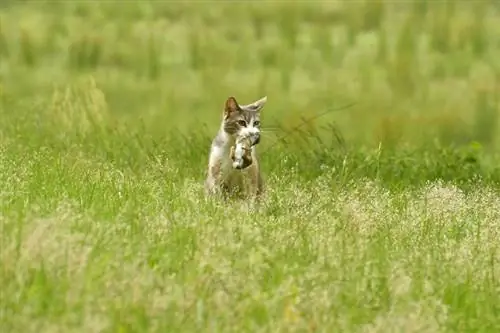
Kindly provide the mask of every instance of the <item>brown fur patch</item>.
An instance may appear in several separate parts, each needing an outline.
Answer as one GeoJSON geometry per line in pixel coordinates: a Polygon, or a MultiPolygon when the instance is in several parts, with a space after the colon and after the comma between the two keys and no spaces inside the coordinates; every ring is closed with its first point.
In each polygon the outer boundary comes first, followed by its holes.
{"type": "Polygon", "coordinates": [[[211,166],[210,167],[210,174],[215,177],[219,175],[221,172],[221,162],[217,162],[217,163],[211,166]]]}

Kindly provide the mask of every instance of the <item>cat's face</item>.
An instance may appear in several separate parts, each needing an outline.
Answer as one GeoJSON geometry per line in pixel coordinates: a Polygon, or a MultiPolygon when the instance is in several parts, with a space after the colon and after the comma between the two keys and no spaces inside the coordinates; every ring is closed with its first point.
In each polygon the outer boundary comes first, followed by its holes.
{"type": "Polygon", "coordinates": [[[225,132],[235,138],[240,137],[254,136],[254,145],[258,144],[260,140],[260,113],[267,100],[267,96],[247,105],[239,105],[234,97],[229,97],[225,104],[223,118],[223,128],[225,132]]]}

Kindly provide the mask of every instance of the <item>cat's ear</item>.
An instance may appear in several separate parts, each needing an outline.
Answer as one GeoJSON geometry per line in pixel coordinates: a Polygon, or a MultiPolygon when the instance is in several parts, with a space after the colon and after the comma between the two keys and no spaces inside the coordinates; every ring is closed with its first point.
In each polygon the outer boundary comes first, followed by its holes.
{"type": "Polygon", "coordinates": [[[244,105],[240,108],[246,111],[259,112],[265,105],[267,101],[267,96],[265,96],[260,99],[250,104],[244,105]]]}
{"type": "Polygon", "coordinates": [[[226,100],[224,108],[224,117],[226,118],[230,116],[233,112],[240,111],[241,109],[238,103],[235,98],[231,96],[226,100]]]}

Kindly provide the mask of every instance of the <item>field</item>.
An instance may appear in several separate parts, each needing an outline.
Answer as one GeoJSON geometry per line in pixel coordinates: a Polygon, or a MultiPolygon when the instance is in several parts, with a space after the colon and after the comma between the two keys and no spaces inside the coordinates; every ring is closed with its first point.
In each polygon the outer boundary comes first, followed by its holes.
{"type": "Polygon", "coordinates": [[[500,68],[500,8],[494,1],[310,1],[211,2],[207,1],[7,1],[0,5],[0,332],[355,332],[498,332],[500,328],[500,209],[499,124],[500,68]],[[247,104],[267,94],[268,100],[262,115],[264,133],[259,148],[268,197],[259,211],[249,212],[237,201],[227,204],[204,198],[203,185],[210,143],[219,126],[225,99],[231,95],[247,104]]]}

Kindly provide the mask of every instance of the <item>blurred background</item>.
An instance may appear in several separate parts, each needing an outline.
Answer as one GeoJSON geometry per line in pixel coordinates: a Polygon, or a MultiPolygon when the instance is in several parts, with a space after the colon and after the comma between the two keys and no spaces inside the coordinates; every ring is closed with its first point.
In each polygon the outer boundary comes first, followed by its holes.
{"type": "Polygon", "coordinates": [[[445,144],[468,144],[475,141],[486,147],[495,147],[499,144],[498,127],[500,63],[500,23],[499,6],[493,1],[386,1],[382,0],[348,1],[141,1],[3,1],[0,7],[0,105],[4,124],[9,119],[34,119],[38,122],[56,118],[59,129],[90,126],[94,122],[129,121],[130,126],[143,126],[151,135],[162,136],[173,128],[190,133],[205,131],[211,135],[219,126],[223,103],[228,96],[234,95],[240,103],[249,103],[267,94],[269,102],[263,112],[263,126],[289,128],[328,110],[338,110],[315,120],[311,124],[326,136],[332,123],[349,143],[370,146],[418,145],[436,141],[445,144]]]}

